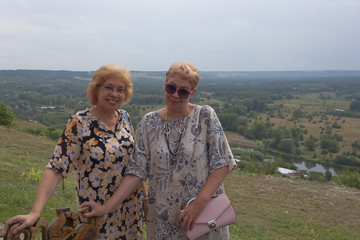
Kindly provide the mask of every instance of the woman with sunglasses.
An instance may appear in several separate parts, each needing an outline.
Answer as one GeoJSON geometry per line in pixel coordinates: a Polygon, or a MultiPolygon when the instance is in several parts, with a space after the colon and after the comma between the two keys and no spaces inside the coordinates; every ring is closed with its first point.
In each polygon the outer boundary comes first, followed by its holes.
{"type": "MultiPolygon", "coordinates": [[[[76,193],[78,205],[87,201],[93,201],[103,204],[111,197],[124,178],[129,159],[134,146],[134,139],[132,135],[132,126],[127,112],[119,109],[132,98],[133,92],[130,73],[127,68],[113,64],[100,67],[94,74],[88,88],[88,97],[90,102],[94,107],[80,111],[70,117],[64,131],[55,148],[53,156],[46,168],[35,199],[32,209],[28,215],[17,215],[5,223],[5,230],[13,224],[19,222],[20,226],[13,230],[13,234],[27,227],[32,226],[39,217],[46,203],[54,191],[61,179],[67,177],[71,169],[75,172],[76,182],[76,193]]],[[[142,200],[142,194],[147,196],[145,182],[139,182],[128,195],[126,201],[101,216],[99,222],[97,235],[93,236],[93,239],[142,239],[142,200]]]]}
{"type": "MultiPolygon", "coordinates": [[[[164,85],[165,101],[166,107],[154,112],[150,112],[144,116],[138,126],[135,139],[135,147],[130,159],[126,177],[112,198],[101,206],[92,202],[83,204],[92,208],[92,212],[85,216],[103,215],[115,207],[125,199],[128,193],[143,180],[148,180],[148,188],[149,194],[147,224],[147,239],[186,239],[185,231],[191,228],[194,222],[213,195],[224,192],[223,181],[229,172],[234,169],[236,164],[219,120],[214,110],[209,106],[202,106],[191,104],[190,100],[195,94],[199,79],[199,71],[190,63],[176,62],[169,67],[164,85]],[[196,197],[187,208],[186,202],[196,197]]],[[[228,226],[215,230],[199,239],[228,239],[228,226]]]]}

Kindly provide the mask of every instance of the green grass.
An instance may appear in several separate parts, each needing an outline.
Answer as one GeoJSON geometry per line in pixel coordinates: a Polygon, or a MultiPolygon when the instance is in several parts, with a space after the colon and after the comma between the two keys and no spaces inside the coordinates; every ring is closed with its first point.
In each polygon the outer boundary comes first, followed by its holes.
{"type": "MultiPolygon", "coordinates": [[[[319,183],[273,176],[243,174],[239,171],[235,171],[225,179],[225,188],[237,215],[237,221],[230,226],[230,239],[272,240],[283,239],[307,239],[360,239],[360,232],[358,228],[360,224],[360,190],[324,183],[319,183]]],[[[4,222],[11,217],[17,214],[25,214],[29,212],[33,203],[39,182],[39,178],[52,155],[55,143],[42,137],[35,136],[0,126],[0,222],[4,222]]],[[[65,180],[65,189],[64,193],[60,184],[46,206],[42,214],[49,223],[55,218],[55,208],[70,207],[72,211],[76,210],[76,204],[73,177],[70,173],[70,178],[65,180]]]]}
{"type": "MultiPolygon", "coordinates": [[[[0,127],[0,140],[1,141],[0,150],[0,221],[3,222],[14,215],[21,214],[26,214],[30,210],[35,197],[38,185],[46,165],[51,157],[56,143],[41,137],[34,136],[11,129],[0,127]]],[[[55,208],[68,206],[75,210],[76,208],[76,203],[74,199],[74,183],[73,176],[70,176],[69,179],[64,180],[65,191],[63,192],[60,184],[41,215],[49,220],[49,224],[55,217],[55,208]]]]}

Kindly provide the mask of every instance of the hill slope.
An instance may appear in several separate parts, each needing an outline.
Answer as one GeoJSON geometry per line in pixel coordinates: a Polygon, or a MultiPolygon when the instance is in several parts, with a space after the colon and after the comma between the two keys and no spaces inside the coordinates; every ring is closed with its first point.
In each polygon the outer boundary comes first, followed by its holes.
{"type": "MultiPolygon", "coordinates": [[[[360,190],[336,186],[326,183],[320,183],[291,179],[275,176],[254,176],[242,174],[238,171],[234,171],[225,181],[226,190],[237,214],[237,222],[230,227],[231,239],[360,239],[360,233],[358,229],[360,222],[360,190]]],[[[46,139],[9,129],[0,126],[0,222],[4,222],[14,214],[25,214],[30,210],[36,191],[41,173],[52,154],[55,143],[46,139]]],[[[75,210],[75,198],[73,188],[73,178],[65,180],[65,192],[59,187],[47,205],[42,215],[50,222],[55,218],[55,208],[68,206],[75,210]]]]}

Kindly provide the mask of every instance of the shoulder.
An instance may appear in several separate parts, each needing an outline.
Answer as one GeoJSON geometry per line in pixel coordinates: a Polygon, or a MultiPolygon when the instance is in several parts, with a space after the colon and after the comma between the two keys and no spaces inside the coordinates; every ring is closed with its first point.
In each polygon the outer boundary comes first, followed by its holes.
{"type": "Polygon", "coordinates": [[[157,112],[159,111],[151,111],[153,112],[146,113],[143,117],[142,119],[144,120],[148,119],[152,119],[158,117],[160,117],[159,113],[157,112]]]}
{"type": "Polygon", "coordinates": [[[75,119],[79,119],[88,118],[92,116],[92,115],[89,110],[90,109],[85,109],[87,110],[82,110],[77,112],[69,117],[75,119]]]}
{"type": "Polygon", "coordinates": [[[81,110],[77,112],[74,114],[70,115],[70,118],[79,118],[91,115],[93,114],[91,114],[89,109],[84,109],[86,110],[81,110]]]}
{"type": "Polygon", "coordinates": [[[201,106],[200,106],[202,110],[204,110],[208,112],[210,112],[208,111],[214,112],[214,110],[211,106],[207,105],[203,105],[201,106]]]}
{"type": "Polygon", "coordinates": [[[95,120],[95,116],[91,113],[90,113],[89,109],[85,109],[87,110],[82,110],[77,112],[69,117],[68,122],[68,123],[72,123],[72,125],[82,123],[89,123],[95,120]]]}
{"type": "Polygon", "coordinates": [[[207,105],[202,105],[204,106],[201,106],[200,110],[200,114],[211,118],[211,117],[216,116],[216,112],[215,111],[211,106],[207,105]]]}
{"type": "Polygon", "coordinates": [[[127,122],[131,121],[130,120],[130,115],[126,110],[122,109],[119,109],[117,110],[120,115],[121,116],[126,119],[127,122]]]}
{"type": "Polygon", "coordinates": [[[126,110],[122,109],[117,109],[118,113],[124,114],[125,115],[126,114],[127,116],[131,116],[130,115],[126,110]]]}
{"type": "Polygon", "coordinates": [[[138,128],[142,128],[151,129],[156,128],[160,123],[162,119],[159,114],[158,111],[154,111],[152,112],[146,113],[142,118],[140,122],[139,123],[138,128]]]}

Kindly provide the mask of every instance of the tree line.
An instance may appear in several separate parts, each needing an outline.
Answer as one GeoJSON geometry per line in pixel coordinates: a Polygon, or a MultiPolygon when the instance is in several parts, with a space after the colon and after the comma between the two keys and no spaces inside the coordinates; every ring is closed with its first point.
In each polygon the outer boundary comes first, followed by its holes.
{"type": "MultiPolygon", "coordinates": [[[[325,115],[330,114],[341,116],[360,117],[360,73],[341,76],[334,74],[336,76],[305,76],[287,73],[277,78],[274,74],[269,77],[259,75],[242,77],[245,74],[233,73],[202,72],[198,90],[192,102],[198,104],[210,104],[216,111],[224,129],[238,133],[250,139],[260,141],[267,148],[275,149],[285,153],[302,154],[298,145],[303,144],[310,151],[321,145],[324,155],[328,153],[338,153],[340,149],[341,136],[332,133],[332,129],[341,127],[338,122],[326,127],[320,136],[311,136],[304,140],[308,130],[300,126],[290,128],[272,125],[268,119],[260,119],[258,114],[266,112],[270,116],[275,116],[282,118],[290,114],[289,120],[294,121],[300,118],[308,118],[310,122],[315,114],[325,115]],[[341,112],[336,112],[332,110],[322,113],[307,114],[300,109],[293,109],[291,113],[285,113],[280,106],[271,106],[274,101],[285,99],[295,99],[297,94],[316,93],[322,94],[324,92],[332,92],[339,99],[350,102],[350,107],[341,112]]],[[[0,91],[1,113],[7,113],[6,107],[18,119],[42,123],[49,128],[47,133],[40,133],[56,139],[57,129],[63,129],[69,116],[77,111],[90,107],[88,102],[86,90],[93,72],[48,71],[19,71],[0,71],[0,91]]],[[[130,114],[135,127],[145,113],[163,104],[163,85],[165,77],[165,72],[133,72],[134,95],[130,103],[124,107],[130,114]]],[[[356,166],[360,163],[358,154],[359,150],[358,144],[354,142],[352,151],[333,161],[356,166]]],[[[8,116],[0,115],[4,119],[12,119],[8,116]]],[[[325,102],[327,96],[322,96],[325,102]]]]}

